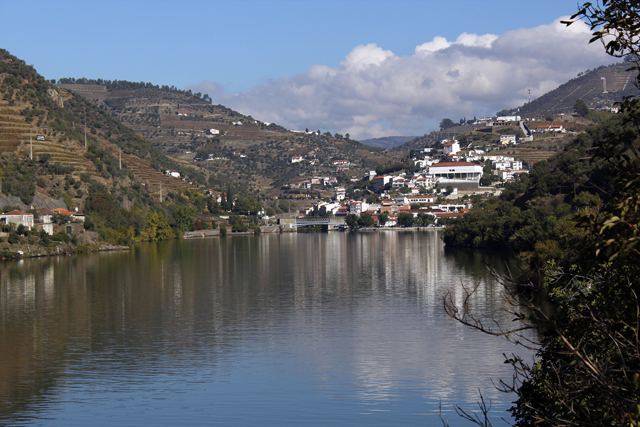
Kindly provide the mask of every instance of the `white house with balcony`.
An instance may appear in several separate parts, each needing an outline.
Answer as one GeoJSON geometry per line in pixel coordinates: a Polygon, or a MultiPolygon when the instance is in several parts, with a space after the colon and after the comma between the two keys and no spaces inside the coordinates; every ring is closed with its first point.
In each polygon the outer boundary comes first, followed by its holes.
{"type": "Polygon", "coordinates": [[[429,167],[429,175],[431,175],[438,185],[443,186],[451,185],[457,187],[477,188],[483,173],[483,167],[477,164],[468,162],[442,162],[429,167]]]}

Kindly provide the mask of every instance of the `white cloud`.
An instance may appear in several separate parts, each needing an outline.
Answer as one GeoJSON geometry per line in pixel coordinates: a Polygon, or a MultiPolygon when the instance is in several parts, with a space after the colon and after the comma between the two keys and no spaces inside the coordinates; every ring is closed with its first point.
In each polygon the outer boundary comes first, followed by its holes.
{"type": "Polygon", "coordinates": [[[203,94],[207,94],[212,97],[218,96],[224,93],[224,87],[219,83],[206,80],[196,85],[192,85],[187,87],[187,89],[191,89],[195,93],[199,92],[203,94]]]}
{"type": "Polygon", "coordinates": [[[277,123],[292,129],[317,129],[350,134],[352,138],[363,138],[400,134],[422,134],[434,129],[443,117],[454,119],[492,114],[499,110],[524,104],[529,88],[533,98],[546,93],[586,69],[612,62],[599,44],[587,44],[591,33],[584,23],[576,23],[567,28],[558,19],[551,24],[529,29],[519,29],[499,35],[488,34],[480,35],[463,33],[452,43],[441,36],[417,46],[413,55],[402,58],[372,43],[355,47],[338,66],[332,68],[317,64],[299,75],[269,81],[247,92],[234,95],[221,95],[215,101],[261,120],[277,123]]]}

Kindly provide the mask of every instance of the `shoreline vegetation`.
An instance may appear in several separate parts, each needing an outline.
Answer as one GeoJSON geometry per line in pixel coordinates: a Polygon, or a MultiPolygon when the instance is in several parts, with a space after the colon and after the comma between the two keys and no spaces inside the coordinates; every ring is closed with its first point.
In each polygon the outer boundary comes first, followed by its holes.
{"type": "MultiPolygon", "coordinates": [[[[119,245],[102,242],[75,245],[70,243],[59,242],[54,246],[44,246],[36,244],[4,244],[0,250],[0,261],[66,255],[114,251],[127,251],[137,243],[151,243],[147,242],[134,242],[127,245],[119,245]]],[[[275,227],[263,227],[259,234],[253,231],[237,232],[230,232],[222,236],[218,230],[203,230],[187,232],[174,240],[182,239],[186,240],[217,237],[257,236],[264,234],[299,233],[306,234],[316,232],[294,229],[282,229],[275,227]]],[[[350,229],[333,229],[329,232],[342,232],[373,233],[383,231],[401,232],[434,231],[444,230],[445,226],[437,226],[433,227],[366,227],[350,229]]]]}
{"type": "Polygon", "coordinates": [[[0,251],[0,260],[18,260],[26,258],[34,258],[67,255],[73,255],[85,253],[89,253],[115,251],[125,251],[130,250],[130,246],[116,245],[102,242],[88,245],[76,245],[61,243],[52,247],[44,247],[37,245],[28,245],[24,244],[10,245],[4,245],[0,251]]]}
{"type": "MultiPolygon", "coordinates": [[[[536,351],[535,361],[530,362],[514,355],[505,355],[505,362],[513,366],[513,381],[497,383],[498,390],[514,394],[514,404],[510,410],[516,426],[639,426],[640,422],[640,253],[637,246],[640,240],[640,99],[626,96],[619,104],[620,111],[603,123],[580,134],[561,152],[547,160],[538,162],[529,176],[506,186],[501,195],[474,203],[472,210],[445,229],[443,238],[447,246],[509,249],[520,261],[520,271],[506,276],[494,275],[504,285],[506,310],[514,316],[511,324],[484,324],[470,304],[477,288],[462,284],[462,290],[450,290],[443,301],[446,314],[463,324],[536,351]],[[529,330],[538,331],[538,337],[533,341],[524,334],[529,330]]],[[[568,26],[577,21],[584,21],[590,26],[594,42],[601,42],[609,55],[634,62],[635,86],[640,89],[640,43],[637,38],[640,9],[637,3],[620,0],[603,0],[597,3],[584,3],[579,11],[563,24],[568,26]]],[[[480,395],[477,413],[468,413],[458,407],[460,416],[479,425],[491,425],[488,416],[489,407],[480,395]]]]}

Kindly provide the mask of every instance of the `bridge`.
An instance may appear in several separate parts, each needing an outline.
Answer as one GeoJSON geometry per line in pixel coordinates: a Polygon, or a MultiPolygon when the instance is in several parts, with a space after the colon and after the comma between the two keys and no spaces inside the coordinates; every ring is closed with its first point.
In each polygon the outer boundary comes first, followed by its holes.
{"type": "Polygon", "coordinates": [[[322,217],[304,217],[300,218],[296,218],[296,227],[314,226],[318,225],[325,226],[335,226],[342,227],[346,226],[345,222],[334,218],[322,217]]]}

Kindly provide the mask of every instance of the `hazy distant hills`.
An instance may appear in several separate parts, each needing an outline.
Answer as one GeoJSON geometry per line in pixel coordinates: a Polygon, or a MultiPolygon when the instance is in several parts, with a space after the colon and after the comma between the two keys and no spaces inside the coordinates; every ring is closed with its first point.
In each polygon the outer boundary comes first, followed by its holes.
{"type": "Polygon", "coordinates": [[[401,145],[418,137],[415,136],[389,136],[387,137],[376,138],[372,139],[360,140],[361,143],[374,147],[383,148],[388,150],[401,145]]]}

